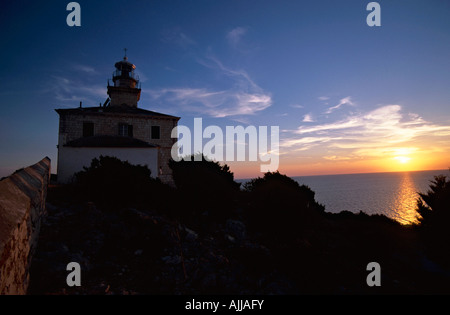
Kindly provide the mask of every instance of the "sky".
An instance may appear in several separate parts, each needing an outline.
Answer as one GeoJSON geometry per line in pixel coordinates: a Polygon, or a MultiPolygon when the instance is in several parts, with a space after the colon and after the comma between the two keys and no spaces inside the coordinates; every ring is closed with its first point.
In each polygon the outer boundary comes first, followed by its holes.
{"type": "MultiPolygon", "coordinates": [[[[106,87],[114,69],[114,63],[122,59],[126,47],[128,60],[136,65],[143,91],[138,107],[181,117],[179,124],[192,128],[195,118],[202,118],[204,126],[214,125],[224,129],[228,126],[279,126],[279,172],[291,176],[442,169],[450,168],[450,2],[442,0],[413,0],[377,1],[381,9],[381,26],[368,26],[366,20],[369,13],[365,0],[265,1],[242,0],[140,1],[78,1],[81,9],[81,26],[67,26],[67,1],[18,1],[0,2],[0,176],[6,176],[15,170],[36,163],[47,155],[52,161],[52,170],[56,172],[59,116],[53,109],[83,106],[97,106],[107,99],[106,87]]],[[[261,177],[260,162],[226,162],[238,178],[261,177]]]]}

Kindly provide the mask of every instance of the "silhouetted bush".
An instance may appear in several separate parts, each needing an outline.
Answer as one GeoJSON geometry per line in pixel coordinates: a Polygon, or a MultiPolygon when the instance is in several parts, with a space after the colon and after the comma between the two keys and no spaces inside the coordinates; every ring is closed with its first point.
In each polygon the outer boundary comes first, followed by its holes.
{"type": "Polygon", "coordinates": [[[84,170],[75,174],[75,188],[79,195],[90,200],[95,201],[100,205],[116,207],[138,203],[150,202],[152,197],[157,198],[162,198],[158,193],[162,188],[161,180],[152,178],[150,169],[146,166],[138,165],[133,165],[126,161],[122,161],[114,157],[104,156],[100,156],[99,159],[94,158],[89,167],[84,167],[84,170]]]}
{"type": "Polygon", "coordinates": [[[432,256],[448,266],[450,266],[450,230],[449,226],[450,222],[450,179],[443,175],[435,176],[429,187],[430,189],[425,193],[419,193],[420,197],[417,202],[417,211],[420,216],[418,219],[420,223],[420,228],[429,252],[432,256]]]}
{"type": "Polygon", "coordinates": [[[209,218],[221,220],[229,216],[236,205],[236,200],[239,190],[240,184],[234,181],[234,175],[226,164],[222,166],[220,163],[209,160],[204,155],[192,155],[179,161],[169,160],[169,166],[172,170],[173,178],[175,184],[178,191],[179,201],[179,214],[183,217],[193,217],[195,218],[207,212],[209,218]]]}
{"type": "Polygon", "coordinates": [[[252,229],[263,233],[273,238],[282,239],[286,239],[301,232],[306,227],[319,217],[320,214],[324,212],[324,207],[314,200],[315,193],[308,186],[300,185],[294,180],[287,176],[280,174],[278,171],[265,173],[263,178],[259,178],[253,179],[244,185],[244,189],[247,193],[247,216],[249,224],[252,229]]]}

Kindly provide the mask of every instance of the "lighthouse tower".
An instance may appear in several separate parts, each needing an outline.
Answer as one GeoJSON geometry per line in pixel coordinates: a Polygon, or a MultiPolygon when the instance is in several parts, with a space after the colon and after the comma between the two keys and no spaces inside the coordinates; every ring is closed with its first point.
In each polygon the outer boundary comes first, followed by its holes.
{"type": "Polygon", "coordinates": [[[139,76],[134,72],[136,68],[135,65],[129,62],[127,56],[125,55],[122,61],[115,63],[116,70],[113,72],[112,77],[113,85],[110,85],[109,79],[108,81],[107,92],[110,98],[110,106],[122,106],[137,107],[137,104],[140,99],[141,90],[139,84],[139,76]]]}
{"type": "Polygon", "coordinates": [[[112,83],[108,81],[107,92],[109,97],[103,105],[90,107],[82,106],[71,108],[61,108],[55,110],[60,115],[58,141],[58,165],[57,174],[59,183],[69,183],[74,179],[74,175],[90,165],[93,159],[102,156],[111,156],[135,165],[147,165],[153,177],[158,177],[163,183],[173,184],[172,172],[168,164],[171,158],[171,151],[177,139],[172,137],[172,131],[177,125],[179,117],[156,112],[137,107],[141,92],[139,84],[139,78],[135,73],[136,66],[129,62],[126,53],[124,59],[115,63],[115,70],[112,75],[112,83]]]}

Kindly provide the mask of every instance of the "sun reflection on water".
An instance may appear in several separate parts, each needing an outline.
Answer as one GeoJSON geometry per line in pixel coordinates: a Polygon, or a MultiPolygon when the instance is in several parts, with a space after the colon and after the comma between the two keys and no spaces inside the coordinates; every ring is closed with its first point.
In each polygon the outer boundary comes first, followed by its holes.
{"type": "Polygon", "coordinates": [[[402,224],[410,224],[417,223],[417,216],[416,207],[418,195],[417,192],[418,190],[413,181],[409,172],[405,172],[402,178],[401,182],[397,191],[395,195],[392,209],[392,215],[393,219],[397,220],[402,224]]]}

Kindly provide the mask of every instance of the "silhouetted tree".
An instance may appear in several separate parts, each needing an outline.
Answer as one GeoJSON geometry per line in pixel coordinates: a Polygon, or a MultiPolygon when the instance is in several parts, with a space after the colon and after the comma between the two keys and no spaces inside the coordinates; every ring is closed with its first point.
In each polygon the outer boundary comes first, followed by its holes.
{"type": "Polygon", "coordinates": [[[100,205],[113,207],[134,204],[132,203],[149,201],[150,197],[161,198],[156,191],[162,185],[159,180],[151,177],[151,171],[147,166],[137,165],[133,165],[126,161],[122,161],[117,158],[108,156],[100,156],[98,159],[94,158],[89,167],[84,167],[83,170],[75,174],[75,187],[82,197],[95,201],[100,205]]]}
{"type": "Polygon", "coordinates": [[[435,176],[429,187],[430,189],[425,193],[419,193],[420,197],[417,202],[417,211],[420,216],[418,219],[420,223],[420,228],[430,254],[441,262],[449,266],[450,266],[450,230],[449,226],[450,222],[450,179],[443,175],[435,176]]]}
{"type": "Polygon", "coordinates": [[[236,199],[239,192],[240,184],[234,181],[234,175],[230,170],[228,165],[209,160],[209,159],[202,154],[198,155],[192,155],[179,161],[169,160],[169,166],[172,170],[173,179],[178,191],[180,204],[179,205],[179,213],[185,217],[190,217],[194,219],[203,213],[207,213],[211,219],[216,219],[220,220],[230,215],[236,205],[236,199]]]}
{"type": "Polygon", "coordinates": [[[247,213],[249,225],[256,231],[258,231],[274,239],[281,239],[285,240],[299,234],[306,227],[318,218],[319,214],[324,211],[324,207],[314,200],[315,193],[308,186],[302,185],[285,175],[281,174],[278,171],[265,173],[263,178],[259,178],[253,179],[244,185],[244,189],[248,194],[248,208],[247,213]]]}

